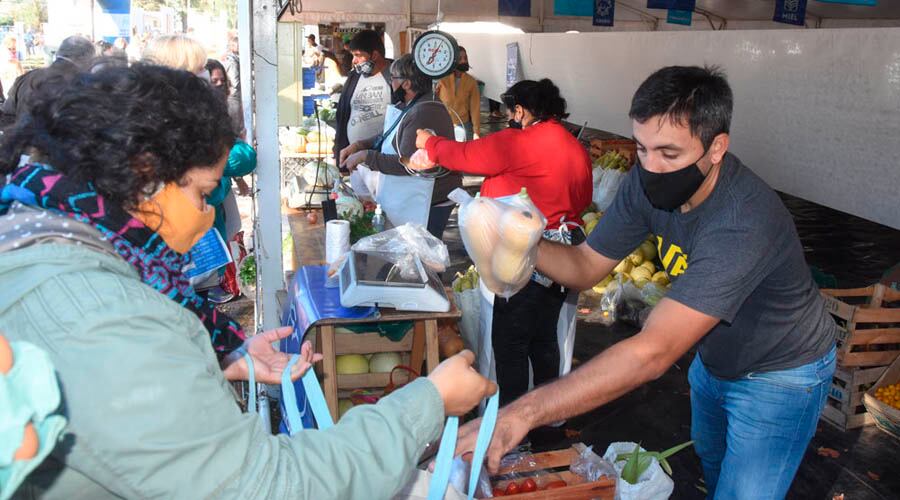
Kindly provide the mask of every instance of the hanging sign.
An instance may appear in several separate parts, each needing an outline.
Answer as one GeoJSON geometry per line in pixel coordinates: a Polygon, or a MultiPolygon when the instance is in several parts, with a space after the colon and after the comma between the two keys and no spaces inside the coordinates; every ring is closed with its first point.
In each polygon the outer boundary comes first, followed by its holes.
{"type": "Polygon", "coordinates": [[[595,0],[554,0],[554,15],[559,16],[583,16],[588,17],[593,16],[595,0]]]}
{"type": "Polygon", "coordinates": [[[614,20],[615,0],[595,0],[595,3],[593,17],[593,26],[605,26],[610,27],[614,25],[614,20]]]}
{"type": "Polygon", "coordinates": [[[807,0],[776,0],[775,9],[773,20],[777,22],[802,26],[805,24],[805,13],[807,0]]]}
{"type": "Polygon", "coordinates": [[[667,22],[669,24],[676,24],[681,25],[690,26],[692,22],[693,10],[684,10],[668,9],[667,22]]]}
{"type": "Polygon", "coordinates": [[[518,82],[519,71],[519,67],[518,63],[519,59],[519,51],[517,42],[507,44],[506,78],[507,89],[508,89],[518,82]]]}
{"type": "Polygon", "coordinates": [[[502,16],[531,17],[531,0],[498,0],[498,15],[502,16]]]}
{"type": "Polygon", "coordinates": [[[647,0],[647,8],[662,9],[687,10],[694,10],[695,4],[695,0],[647,0]]]}
{"type": "Polygon", "coordinates": [[[877,0],[818,0],[819,2],[826,3],[844,4],[866,6],[877,6],[877,0]]]}

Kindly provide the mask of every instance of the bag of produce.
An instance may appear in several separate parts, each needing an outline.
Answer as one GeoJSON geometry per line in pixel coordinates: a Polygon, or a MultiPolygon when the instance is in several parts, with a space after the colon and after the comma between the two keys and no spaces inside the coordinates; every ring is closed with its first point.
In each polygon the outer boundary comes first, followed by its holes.
{"type": "Polygon", "coordinates": [[[530,199],[524,188],[518,195],[507,197],[502,201],[477,195],[474,199],[461,189],[454,190],[448,197],[460,204],[458,221],[463,241],[468,254],[477,268],[480,278],[492,293],[507,299],[523,288],[531,278],[537,257],[537,244],[541,238],[547,221],[530,199]]]}
{"type": "Polygon", "coordinates": [[[606,170],[603,175],[600,182],[594,191],[592,199],[598,210],[605,211],[612,203],[618,190],[626,175],[624,172],[617,170],[606,170]]]}
{"type": "Polygon", "coordinates": [[[443,272],[450,264],[449,254],[446,246],[443,242],[432,235],[421,225],[407,223],[392,229],[363,238],[353,245],[351,249],[358,252],[364,252],[377,253],[382,257],[396,265],[401,275],[407,278],[413,278],[419,274],[415,263],[415,257],[419,258],[423,265],[435,272],[443,272]]]}

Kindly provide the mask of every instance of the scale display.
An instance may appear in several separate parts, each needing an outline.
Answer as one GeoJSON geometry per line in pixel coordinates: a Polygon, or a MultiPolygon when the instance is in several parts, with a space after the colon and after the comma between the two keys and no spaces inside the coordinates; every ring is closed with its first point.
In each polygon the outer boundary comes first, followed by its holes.
{"type": "Polygon", "coordinates": [[[458,44],[453,36],[440,31],[433,30],[423,33],[416,41],[413,48],[414,60],[418,68],[428,76],[434,79],[439,79],[451,73],[454,69],[457,63],[459,52],[458,44]]]}

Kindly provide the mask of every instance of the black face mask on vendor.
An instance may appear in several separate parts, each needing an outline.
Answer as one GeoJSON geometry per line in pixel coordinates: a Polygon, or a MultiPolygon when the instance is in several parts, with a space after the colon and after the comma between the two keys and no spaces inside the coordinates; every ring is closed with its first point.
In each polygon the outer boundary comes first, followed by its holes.
{"type": "Polygon", "coordinates": [[[470,69],[470,65],[467,63],[459,63],[456,68],[457,70],[462,72],[466,72],[470,69]]]}
{"type": "MultiPolygon", "coordinates": [[[[676,171],[665,173],[656,173],[648,171],[642,166],[639,157],[635,161],[639,169],[639,178],[644,192],[651,204],[656,208],[667,211],[673,211],[686,203],[700,187],[705,178],[696,162],[686,167],[676,171]]],[[[700,158],[706,155],[707,149],[703,154],[700,158]]]]}
{"type": "Polygon", "coordinates": [[[406,91],[401,86],[396,89],[392,91],[391,98],[391,103],[395,105],[401,104],[405,102],[406,91]]]}
{"type": "Polygon", "coordinates": [[[511,118],[508,122],[508,126],[509,128],[518,129],[522,129],[523,127],[522,123],[519,121],[512,119],[511,118]]]}

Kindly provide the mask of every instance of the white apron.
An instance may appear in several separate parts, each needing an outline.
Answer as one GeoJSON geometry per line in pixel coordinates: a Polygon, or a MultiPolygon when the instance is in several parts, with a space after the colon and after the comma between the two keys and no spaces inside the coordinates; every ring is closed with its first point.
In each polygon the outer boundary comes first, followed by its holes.
{"type": "MultiPolygon", "coordinates": [[[[496,362],[493,354],[492,339],[493,307],[495,296],[480,280],[479,287],[481,300],[480,309],[480,339],[476,360],[479,373],[492,381],[496,382],[496,362]]],[[[563,376],[571,371],[577,322],[577,306],[579,295],[577,291],[569,290],[560,310],[557,325],[557,337],[560,355],[559,376],[563,376]]],[[[533,376],[529,363],[529,391],[533,386],[533,376]]],[[[480,413],[484,408],[483,402],[479,407],[480,413]]]]}
{"type": "MultiPolygon", "coordinates": [[[[351,174],[351,186],[359,195],[362,187],[362,194],[368,192],[381,207],[387,218],[394,227],[409,223],[418,224],[427,228],[434,184],[434,180],[415,176],[387,175],[373,171],[361,165],[354,174],[358,172],[356,179],[351,174]]],[[[390,155],[397,155],[395,140],[399,126],[393,126],[397,121],[402,119],[403,112],[394,105],[389,105],[386,111],[383,134],[388,134],[383,138],[380,153],[390,155]]]]}

